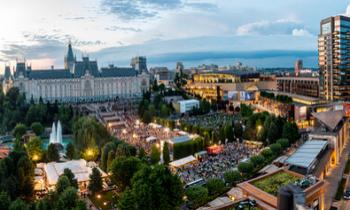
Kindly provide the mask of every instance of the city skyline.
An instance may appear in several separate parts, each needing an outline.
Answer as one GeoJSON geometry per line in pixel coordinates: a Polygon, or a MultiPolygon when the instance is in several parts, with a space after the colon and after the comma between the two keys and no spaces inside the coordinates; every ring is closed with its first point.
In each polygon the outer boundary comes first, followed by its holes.
{"type": "MultiPolygon", "coordinates": [[[[324,1],[322,7],[317,7],[320,1],[269,1],[269,7],[258,1],[249,2],[213,1],[193,1],[187,0],[165,1],[145,0],[131,1],[93,0],[85,1],[59,1],[47,1],[37,0],[33,3],[25,6],[20,0],[3,1],[0,10],[0,21],[3,31],[0,36],[0,74],[6,62],[13,64],[16,58],[25,58],[34,66],[38,68],[46,68],[52,65],[59,67],[63,66],[62,56],[65,51],[66,44],[71,40],[78,57],[84,53],[98,60],[102,67],[110,63],[121,65],[126,65],[132,55],[144,55],[150,58],[150,64],[159,64],[170,65],[185,56],[194,58],[190,61],[184,61],[185,64],[194,65],[205,61],[209,62],[214,61],[204,53],[211,52],[265,52],[258,55],[236,56],[251,66],[261,62],[261,66],[277,66],[288,62],[285,66],[292,66],[291,59],[274,61],[275,54],[281,51],[301,51],[294,54],[296,58],[300,57],[306,59],[305,66],[317,67],[317,37],[319,30],[319,22],[322,18],[337,14],[346,14],[347,3],[340,1],[324,1]],[[298,55],[305,51],[307,55],[298,55]],[[270,52],[277,49],[275,53],[270,52]]],[[[234,63],[234,59],[229,56],[214,59],[220,64],[234,63]]]]}

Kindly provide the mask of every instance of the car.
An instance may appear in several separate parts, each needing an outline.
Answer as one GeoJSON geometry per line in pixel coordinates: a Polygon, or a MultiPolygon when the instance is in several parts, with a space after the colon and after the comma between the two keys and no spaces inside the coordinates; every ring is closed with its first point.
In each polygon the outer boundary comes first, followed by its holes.
{"type": "Polygon", "coordinates": [[[350,200],[350,188],[348,188],[344,193],[343,198],[346,200],[350,200]]]}

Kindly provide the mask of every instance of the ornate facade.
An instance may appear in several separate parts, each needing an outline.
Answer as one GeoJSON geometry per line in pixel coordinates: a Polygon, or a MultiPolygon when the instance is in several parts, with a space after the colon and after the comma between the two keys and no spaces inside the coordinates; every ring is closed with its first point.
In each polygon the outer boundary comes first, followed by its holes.
{"type": "Polygon", "coordinates": [[[66,103],[71,102],[82,102],[112,100],[119,98],[132,98],[141,97],[143,92],[149,89],[149,75],[145,72],[140,73],[140,71],[132,67],[125,68],[121,68],[111,65],[108,67],[99,69],[96,61],[92,61],[87,57],[83,57],[81,61],[77,61],[72,50],[71,44],[69,44],[67,55],[64,60],[64,69],[34,70],[26,66],[25,62],[18,62],[14,74],[6,73],[3,83],[3,89],[5,92],[12,86],[17,87],[25,94],[27,100],[39,101],[41,97],[43,101],[57,101],[66,103]]]}

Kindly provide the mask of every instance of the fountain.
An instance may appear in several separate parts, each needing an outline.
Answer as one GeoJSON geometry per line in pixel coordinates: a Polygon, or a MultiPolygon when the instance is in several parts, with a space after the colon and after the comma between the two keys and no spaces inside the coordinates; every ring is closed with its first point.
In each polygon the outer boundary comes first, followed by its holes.
{"type": "Polygon", "coordinates": [[[50,135],[49,144],[55,144],[59,150],[61,150],[63,149],[62,138],[62,128],[61,123],[62,122],[58,121],[56,126],[55,122],[53,122],[52,129],[50,135]]]}

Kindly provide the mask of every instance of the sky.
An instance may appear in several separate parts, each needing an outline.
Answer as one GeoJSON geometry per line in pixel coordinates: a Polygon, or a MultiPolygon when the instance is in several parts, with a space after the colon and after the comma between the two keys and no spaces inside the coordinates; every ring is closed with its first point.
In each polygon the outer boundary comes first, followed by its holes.
{"type": "Polygon", "coordinates": [[[63,60],[67,50],[67,44],[71,40],[78,60],[83,55],[89,55],[91,59],[97,59],[99,66],[105,66],[109,64],[122,65],[128,65],[132,56],[141,55],[147,56],[150,65],[163,65],[171,67],[179,60],[184,61],[185,65],[197,65],[203,62],[216,62],[223,65],[232,64],[236,61],[243,60],[247,65],[264,66],[293,66],[292,60],[301,57],[311,66],[317,66],[317,37],[319,30],[319,23],[321,19],[339,14],[350,14],[350,2],[345,0],[210,0],[31,0],[0,0],[0,74],[6,64],[14,65],[15,61],[24,59],[35,69],[49,68],[52,64],[58,68],[63,66],[63,60]]]}

